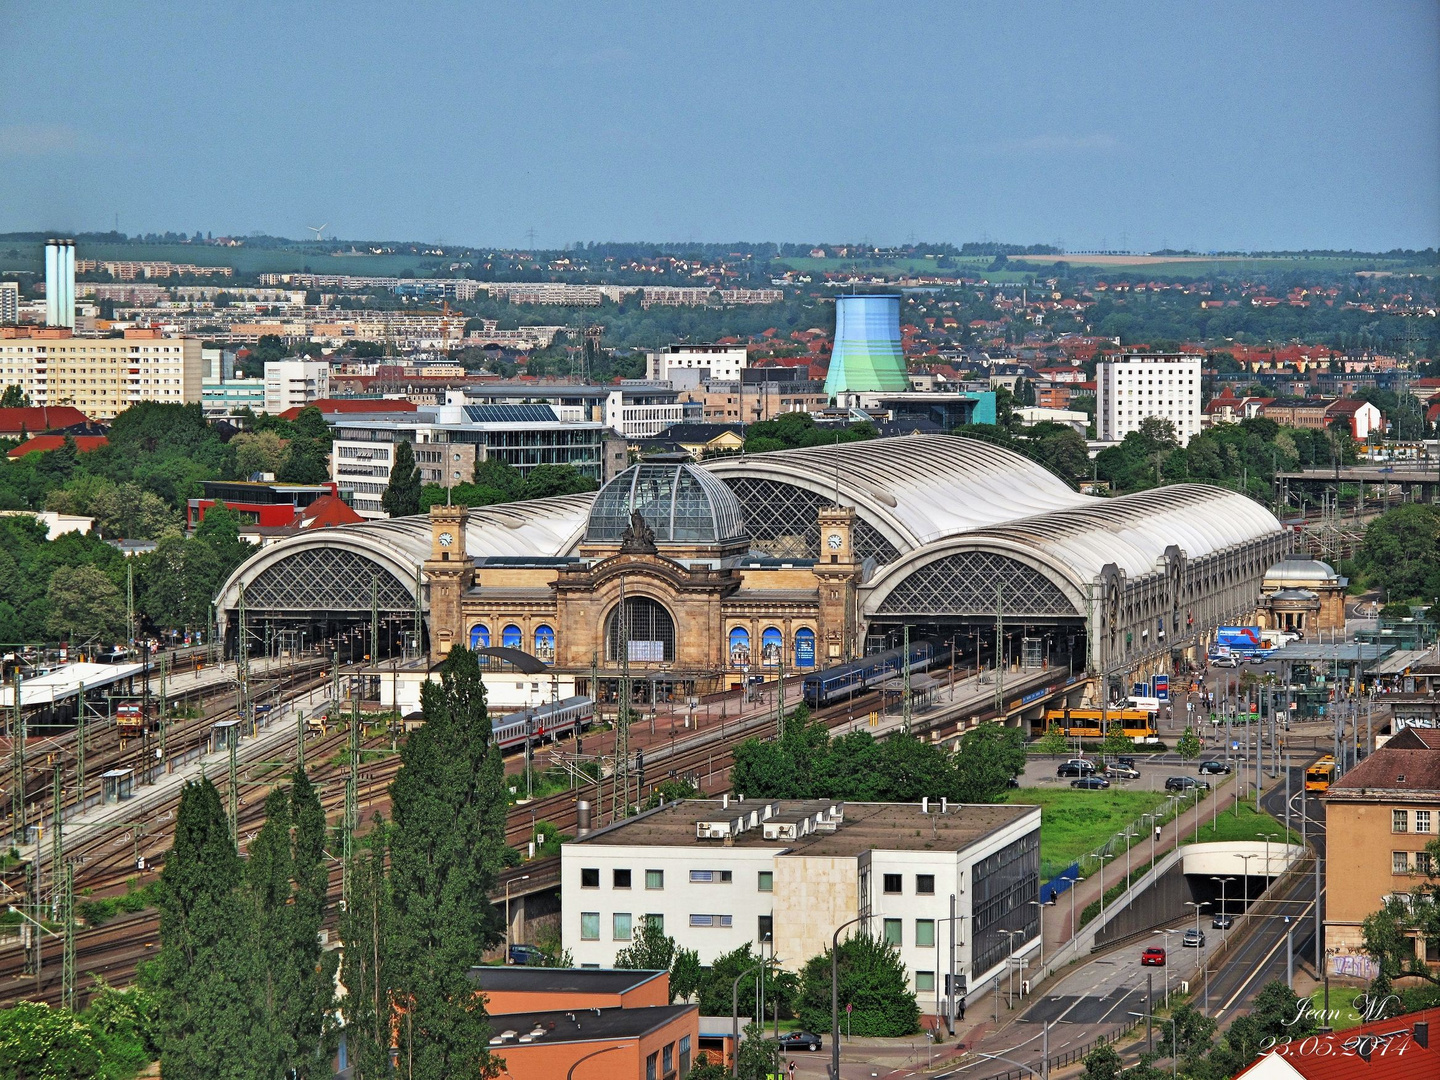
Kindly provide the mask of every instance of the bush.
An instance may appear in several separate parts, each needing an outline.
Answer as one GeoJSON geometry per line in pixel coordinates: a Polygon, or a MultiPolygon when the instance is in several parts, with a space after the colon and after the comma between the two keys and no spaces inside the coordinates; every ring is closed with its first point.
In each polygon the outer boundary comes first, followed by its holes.
{"type": "MultiPolygon", "coordinates": [[[[867,933],[847,938],[840,944],[838,970],[839,999],[842,1005],[854,1005],[848,1021],[851,1033],[865,1037],[899,1037],[919,1031],[919,1007],[908,983],[908,974],[896,948],[867,933]]],[[[801,974],[800,999],[797,1015],[802,1027],[814,1031],[829,1031],[831,1024],[831,951],[827,950],[807,962],[801,974]]]]}

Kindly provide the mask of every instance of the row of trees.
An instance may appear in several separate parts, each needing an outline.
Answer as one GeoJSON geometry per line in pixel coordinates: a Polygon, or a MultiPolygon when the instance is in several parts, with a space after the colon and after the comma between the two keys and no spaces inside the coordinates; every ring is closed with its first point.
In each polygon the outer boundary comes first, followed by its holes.
{"type": "Polygon", "coordinates": [[[754,798],[826,798],[884,802],[918,802],[923,798],[945,798],[958,803],[993,803],[1003,795],[1011,779],[1023,771],[1027,759],[1021,731],[990,722],[968,730],[953,749],[921,739],[897,734],[878,742],[865,730],[832,737],[827,726],[801,705],[789,719],[781,741],[746,740],[735,747],[732,786],[737,793],[754,798]]]}
{"type": "MultiPolygon", "coordinates": [[[[407,1075],[422,1080],[493,1074],[485,1009],[467,973],[502,936],[501,920],[487,898],[503,860],[506,805],[501,758],[491,738],[478,661],[466,648],[456,647],[421,694],[425,722],[404,742],[401,769],[390,788],[393,822],[377,821],[351,866],[351,902],[341,916],[346,994],[340,1003],[356,1080],[390,1076],[390,1049],[397,1036],[407,1075]]],[[[322,949],[317,935],[327,914],[328,868],[326,818],[315,789],[301,769],[287,788],[276,787],[265,801],[265,821],[241,860],[216,788],[206,779],[185,786],[177,816],[175,842],[160,878],[161,946],[156,959],[142,970],[142,984],[157,1000],[157,1041],[163,1074],[175,1080],[328,1076],[338,1030],[335,1021],[336,954],[322,949]]]]}

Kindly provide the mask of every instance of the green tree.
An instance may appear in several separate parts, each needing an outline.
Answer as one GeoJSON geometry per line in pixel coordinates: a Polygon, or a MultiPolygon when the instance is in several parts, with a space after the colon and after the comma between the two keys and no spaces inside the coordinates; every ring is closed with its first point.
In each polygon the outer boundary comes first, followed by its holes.
{"type": "Polygon", "coordinates": [[[1124,1061],[1110,1042],[1101,1042],[1083,1058],[1084,1071],[1081,1075],[1083,1080],[1118,1080],[1124,1070],[1124,1061]]]}
{"type": "Polygon", "coordinates": [[[480,963],[486,948],[502,939],[499,916],[487,898],[504,859],[507,800],[501,756],[493,742],[477,656],[462,646],[455,646],[439,667],[440,681],[424,684],[420,703],[425,722],[408,738],[401,752],[402,768],[390,787],[394,825],[391,839],[394,981],[407,1015],[400,1032],[403,1057],[421,1080],[436,1080],[493,1069],[487,1048],[489,1029],[482,999],[476,996],[467,976],[468,967],[480,963]]]}
{"type": "Polygon", "coordinates": [[[678,948],[670,967],[671,1000],[688,1001],[698,993],[703,979],[703,970],[700,963],[697,950],[678,948]]]}
{"type": "Polygon", "coordinates": [[[160,880],[160,950],[153,964],[144,973],[144,983],[157,999],[164,1075],[171,1080],[241,1080],[252,1075],[250,1062],[264,1056],[264,1038],[269,1027],[258,1005],[258,960],[251,947],[245,908],[238,893],[243,871],[218,794],[209,780],[185,784],[176,816],[174,846],[166,856],[160,880]]]}
{"type": "Polygon", "coordinates": [[[686,1074],[684,1080],[726,1080],[731,1074],[720,1061],[710,1062],[706,1052],[700,1052],[691,1068],[690,1072],[686,1074]]]}
{"type": "Polygon", "coordinates": [[[1364,541],[1357,562],[1370,582],[1383,589],[1386,601],[1420,599],[1432,603],[1440,594],[1440,508],[1424,504],[1410,504],[1380,515],[1366,528],[1364,541]]]}
{"type": "Polygon", "coordinates": [[[542,464],[532,469],[525,479],[522,489],[523,499],[536,499],[594,491],[599,486],[595,479],[582,473],[573,465],[542,464]]]}
{"type": "Polygon", "coordinates": [[[1317,1027],[1315,1015],[1307,999],[1301,999],[1283,980],[1275,979],[1265,984],[1251,1003],[1250,1010],[1235,1019],[1220,1044],[1210,1053],[1210,1065],[1226,1077],[1238,1072],[1267,1049],[1284,1039],[1299,1040],[1314,1033],[1317,1027]]]}
{"type": "Polygon", "coordinates": [[[402,440],[395,445],[394,457],[389,480],[381,500],[383,509],[392,518],[414,515],[420,513],[421,481],[419,471],[415,464],[412,448],[407,441],[402,440]]]}
{"type": "Polygon", "coordinates": [[[329,480],[328,455],[328,443],[297,436],[290,441],[284,460],[277,477],[280,482],[298,484],[319,484],[329,480]]]}
{"type": "Polygon", "coordinates": [[[1157,1050],[1164,1056],[1178,1057],[1188,1063],[1204,1058],[1210,1051],[1217,1026],[1215,1021],[1188,1003],[1176,1007],[1172,1014],[1172,1022],[1161,1025],[1160,1037],[1156,1041],[1157,1050]]]}
{"type": "Polygon", "coordinates": [[[1440,839],[1426,845],[1430,867],[1423,879],[1407,893],[1387,896],[1380,909],[1366,917],[1361,927],[1365,950],[1379,965],[1379,974],[1372,985],[1372,992],[1382,995],[1389,993],[1396,979],[1413,976],[1424,981],[1432,987],[1440,987],[1440,973],[1416,958],[1416,938],[1432,943],[1440,943],[1440,839]]]}
{"type": "MultiPolygon", "coordinates": [[[[870,934],[857,934],[840,942],[838,965],[839,1000],[842,1006],[854,1005],[849,1022],[853,1033],[866,1037],[898,1037],[919,1031],[919,1007],[909,985],[908,972],[895,947],[870,934]]],[[[800,995],[797,1013],[802,1027],[814,1031],[828,1031],[831,1021],[831,950],[827,950],[806,963],[800,975],[800,995]]]]}
{"type": "Polygon", "coordinates": [[[235,453],[235,471],[240,478],[248,478],[257,473],[277,474],[281,471],[287,452],[285,440],[274,430],[254,432],[241,432],[230,441],[235,453]]]}
{"type": "Polygon", "coordinates": [[[113,642],[125,639],[125,604],[115,584],[102,570],[92,566],[58,566],[50,577],[47,596],[50,612],[47,626],[53,637],[70,641],[77,645],[88,641],[113,642]]]}
{"type": "Polygon", "coordinates": [[[1023,772],[1026,762],[1023,733],[1018,729],[991,722],[978,725],[962,735],[953,757],[960,784],[955,796],[961,802],[984,803],[996,801],[1003,796],[1010,779],[1023,772]]]}
{"type": "Polygon", "coordinates": [[[780,1075],[780,1056],[778,1044],[768,1037],[763,1026],[752,1021],[744,1026],[741,1043],[736,1057],[735,1074],[743,1080],[765,1080],[780,1075]]]}
{"type": "Polygon", "coordinates": [[[1110,757],[1129,754],[1134,751],[1134,739],[1125,734],[1123,722],[1117,721],[1112,721],[1102,743],[1102,752],[1110,757]]]}
{"type": "Polygon", "coordinates": [[[13,408],[30,407],[31,403],[28,395],[19,384],[8,384],[0,395],[0,408],[13,408]]]}
{"type": "Polygon", "coordinates": [[[1200,756],[1202,752],[1202,747],[1199,739],[1192,727],[1187,726],[1177,742],[1177,752],[1184,761],[1192,760],[1200,756]]]}
{"type": "Polygon", "coordinates": [[[1056,757],[1068,754],[1069,748],[1068,739],[1062,727],[1051,725],[1036,742],[1036,746],[1039,751],[1047,755],[1056,757]]]}
{"type": "Polygon", "coordinates": [[[253,546],[239,539],[239,517],[223,503],[216,502],[207,510],[203,519],[195,529],[194,539],[206,543],[211,547],[219,561],[218,573],[221,578],[226,577],[253,552],[253,546]]]}
{"type": "Polygon", "coordinates": [[[105,1074],[104,1059],[93,1032],[81,1017],[62,1009],[54,1009],[42,1003],[23,1001],[0,1012],[0,1076],[17,1080],[92,1080],[105,1074]]]}
{"type": "Polygon", "coordinates": [[[351,900],[341,919],[341,932],[344,945],[342,980],[348,991],[340,1003],[346,1026],[346,1040],[355,1080],[381,1080],[390,1076],[390,1053],[393,1010],[391,992],[392,983],[391,932],[393,913],[385,866],[387,829],[377,814],[373,828],[350,862],[351,900]]]}
{"type": "Polygon", "coordinates": [[[669,971],[676,952],[676,942],[665,934],[660,920],[643,917],[633,931],[631,944],[617,952],[614,967],[618,969],[660,971],[669,971]]]}

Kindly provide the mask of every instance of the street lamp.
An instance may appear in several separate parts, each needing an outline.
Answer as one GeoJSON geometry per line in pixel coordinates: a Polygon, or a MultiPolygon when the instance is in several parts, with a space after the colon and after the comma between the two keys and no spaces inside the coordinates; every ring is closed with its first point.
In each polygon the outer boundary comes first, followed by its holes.
{"type": "Polygon", "coordinates": [[[1271,839],[1278,839],[1279,834],[1271,833],[1265,833],[1261,836],[1266,840],[1265,853],[1265,870],[1264,875],[1268,886],[1270,876],[1270,860],[1269,847],[1271,839]]]}
{"type": "Polygon", "coordinates": [[[838,1007],[838,940],[840,932],[847,927],[874,917],[873,913],[858,916],[838,926],[832,936],[832,1051],[831,1074],[832,1080],[839,1080],[840,1053],[838,1007]]]}
{"type": "Polygon", "coordinates": [[[1203,933],[1200,928],[1200,909],[1209,905],[1209,901],[1185,901],[1186,905],[1195,907],[1196,921],[1197,946],[1204,975],[1204,1009],[1208,1016],[1208,965],[1205,961],[1205,949],[1203,933]]]}
{"type": "Polygon", "coordinates": [[[1006,959],[1007,975],[1007,1006],[1013,1008],[1013,972],[1011,968],[1011,961],[1015,959],[1013,939],[1014,935],[1026,933],[1023,929],[1015,930],[1009,930],[1002,928],[998,931],[1007,935],[1007,955],[1006,959]]]}
{"type": "Polygon", "coordinates": [[[1070,935],[1072,939],[1078,932],[1075,916],[1075,897],[1079,883],[1087,879],[1077,874],[1069,890],[1071,897],[1071,922],[1070,935]]]}
{"type": "Polygon", "coordinates": [[[1119,835],[1127,841],[1126,848],[1126,883],[1128,887],[1131,870],[1130,849],[1129,840],[1135,838],[1139,835],[1129,832],[1125,832],[1119,835]]]}
{"type": "Polygon", "coordinates": [[[1221,888],[1221,904],[1220,913],[1222,917],[1222,942],[1225,938],[1226,928],[1224,924],[1224,917],[1227,913],[1225,898],[1225,886],[1227,882],[1233,882],[1233,876],[1227,877],[1211,876],[1211,880],[1219,883],[1221,888]]]}
{"type": "Polygon", "coordinates": [[[516,882],[522,882],[529,879],[530,875],[526,874],[518,878],[507,879],[505,886],[505,921],[506,925],[505,940],[506,951],[504,961],[505,965],[511,963],[510,950],[511,925],[510,914],[510,888],[516,882]]]}
{"type": "Polygon", "coordinates": [[[1170,948],[1168,941],[1169,935],[1182,932],[1180,930],[1172,929],[1161,929],[1154,932],[1163,936],[1165,943],[1166,958],[1165,971],[1165,1005],[1168,1009],[1168,979],[1170,948]]]}
{"type": "Polygon", "coordinates": [[[1043,919],[1043,911],[1045,906],[1056,906],[1056,898],[1053,893],[1048,903],[1037,900],[1028,901],[1028,904],[1035,906],[1040,909],[1037,913],[1039,921],[1039,937],[1040,947],[1039,962],[1041,970],[1040,979],[1044,979],[1044,945],[1043,936],[1044,932],[1043,919]]]}
{"type": "Polygon", "coordinates": [[[1105,897],[1106,891],[1104,881],[1104,872],[1105,860],[1115,856],[1103,853],[1099,856],[1100,868],[1101,889],[1100,902],[1100,910],[1099,915],[1103,918],[1105,906],[1105,897]]]}
{"type": "MultiPolygon", "coordinates": [[[[738,983],[751,973],[764,966],[768,962],[761,959],[759,963],[753,964],[740,973],[732,982],[732,1035],[733,1043],[732,1066],[732,1075],[738,1077],[738,1056],[740,1043],[738,1021],[738,983]]],[[[763,1014],[760,1020],[763,1029],[763,1014]]]]}
{"type": "Polygon", "coordinates": [[[1245,866],[1244,891],[1244,898],[1243,902],[1242,915],[1248,919],[1248,880],[1249,874],[1248,865],[1250,860],[1254,858],[1259,858],[1262,856],[1255,854],[1238,854],[1234,857],[1241,859],[1245,866]]]}

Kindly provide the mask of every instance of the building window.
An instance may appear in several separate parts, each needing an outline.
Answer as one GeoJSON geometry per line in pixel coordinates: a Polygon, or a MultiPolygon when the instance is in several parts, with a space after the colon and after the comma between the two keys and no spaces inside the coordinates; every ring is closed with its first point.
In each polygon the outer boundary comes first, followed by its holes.
{"type": "Polygon", "coordinates": [[[645,923],[661,933],[664,931],[664,917],[663,913],[647,913],[644,917],[645,923]]]}
{"type": "Polygon", "coordinates": [[[648,1055],[646,1062],[646,1080],[658,1080],[657,1075],[658,1052],[648,1055]]]}
{"type": "Polygon", "coordinates": [[[1415,853],[1415,873],[1430,876],[1432,871],[1432,860],[1429,851],[1420,851],[1415,853]]]}
{"type": "Polygon", "coordinates": [[[729,915],[692,914],[689,917],[689,926],[699,928],[728,928],[733,926],[733,918],[729,915]]]}
{"type": "Polygon", "coordinates": [[[773,871],[760,871],[757,875],[757,890],[763,892],[773,892],[773,871]]]}
{"type": "Polygon", "coordinates": [[[630,913],[614,913],[612,917],[612,939],[616,941],[630,941],[632,936],[632,917],[630,913]]]}
{"type": "Polygon", "coordinates": [[[588,941],[599,941],[599,921],[600,917],[598,912],[581,912],[581,939],[588,941]]]}
{"type": "Polygon", "coordinates": [[[535,657],[543,663],[549,664],[554,663],[556,639],[554,630],[548,626],[542,625],[535,629],[534,637],[535,657]]]}
{"type": "Polygon", "coordinates": [[[644,596],[625,599],[625,619],[620,618],[621,610],[618,604],[607,616],[605,624],[605,654],[608,661],[618,663],[622,661],[622,641],[627,642],[628,660],[635,662],[674,662],[676,637],[673,619],[668,611],[657,601],[644,596]]]}
{"type": "Polygon", "coordinates": [[[1429,833],[1431,830],[1431,811],[1427,810],[1417,810],[1415,813],[1415,833],[1429,833]]]}
{"type": "Polygon", "coordinates": [[[916,893],[919,895],[933,895],[935,891],[935,876],[932,874],[921,874],[916,876],[916,893]]]}
{"type": "Polygon", "coordinates": [[[690,870],[689,875],[690,883],[730,883],[733,878],[733,872],[729,870],[690,870]]]}
{"type": "Polygon", "coordinates": [[[630,889],[632,880],[632,871],[628,869],[614,869],[612,875],[612,884],[614,889],[630,889]]]}
{"type": "Polygon", "coordinates": [[[916,924],[915,944],[919,947],[933,947],[935,943],[935,920],[927,919],[917,919],[916,924]]]}
{"type": "Polygon", "coordinates": [[[690,1071],[691,1059],[691,1043],[689,1035],[683,1035],[679,1042],[679,1074],[687,1077],[690,1071]]]}
{"type": "Polygon", "coordinates": [[[901,946],[903,941],[902,920],[887,918],[883,920],[883,940],[887,945],[901,946]]]}
{"type": "Polygon", "coordinates": [[[502,630],[501,646],[507,648],[513,648],[518,649],[522,647],[522,636],[520,628],[514,624],[509,624],[502,630]]]}
{"type": "Polygon", "coordinates": [[[735,627],[730,632],[728,638],[729,655],[731,665],[735,667],[747,666],[750,662],[750,636],[748,630],[743,627],[735,627]]]}
{"type": "Polygon", "coordinates": [[[902,875],[888,873],[883,875],[883,891],[887,894],[898,894],[902,892],[902,875]]]}
{"type": "Polygon", "coordinates": [[[674,1067],[674,1043],[664,1045],[662,1053],[662,1069],[664,1074],[668,1076],[672,1071],[674,1067]]]}
{"type": "Polygon", "coordinates": [[[478,624],[472,627],[470,634],[470,649],[475,650],[489,647],[490,639],[488,627],[482,624],[478,624]]]}
{"type": "Polygon", "coordinates": [[[933,971],[915,971],[915,988],[917,993],[929,992],[933,992],[935,988],[935,975],[933,971]]]}
{"type": "Polygon", "coordinates": [[[795,633],[795,644],[794,667],[799,668],[813,668],[815,664],[815,635],[813,631],[807,628],[802,628],[795,633]]]}
{"type": "Polygon", "coordinates": [[[762,632],[761,641],[762,664],[767,667],[777,667],[783,658],[783,636],[781,630],[775,627],[769,627],[762,632]]]}
{"type": "Polygon", "coordinates": [[[1406,874],[1409,872],[1408,853],[1403,851],[1392,852],[1392,873],[1397,874],[1406,874]]]}
{"type": "Polygon", "coordinates": [[[581,888],[599,888],[599,868],[581,868],[581,888]]]}
{"type": "Polygon", "coordinates": [[[660,890],[664,888],[664,870],[649,869],[645,871],[645,888],[651,890],[660,890]]]}
{"type": "Polygon", "coordinates": [[[1408,829],[1408,811],[1401,809],[1392,811],[1392,832],[1397,833],[1405,833],[1408,829]]]}
{"type": "Polygon", "coordinates": [[[757,942],[763,942],[773,938],[773,915],[763,915],[757,917],[757,942]]]}

